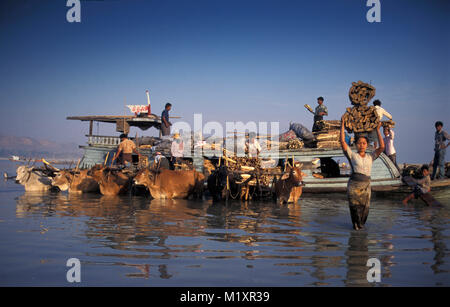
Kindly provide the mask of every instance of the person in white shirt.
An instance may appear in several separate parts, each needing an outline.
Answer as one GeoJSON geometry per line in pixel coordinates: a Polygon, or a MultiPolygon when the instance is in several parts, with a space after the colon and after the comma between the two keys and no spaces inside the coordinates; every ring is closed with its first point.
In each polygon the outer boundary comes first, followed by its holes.
{"type": "Polygon", "coordinates": [[[258,156],[261,151],[261,147],[259,143],[256,139],[256,134],[253,132],[252,131],[249,135],[249,140],[245,145],[246,152],[248,152],[248,157],[252,158],[253,157],[258,157],[258,156]]]}
{"type": "Polygon", "coordinates": [[[388,156],[398,169],[399,168],[396,162],[396,151],[394,147],[394,139],[395,135],[394,131],[387,127],[383,128],[384,137],[385,149],[384,153],[388,156]]]}
{"type": "Polygon", "coordinates": [[[180,137],[179,133],[175,133],[173,137],[173,141],[171,145],[171,150],[172,162],[175,169],[175,164],[177,164],[181,163],[183,157],[184,145],[183,141],[180,138],[180,137]]]}
{"type": "MultiPolygon", "coordinates": [[[[383,118],[385,116],[390,120],[392,120],[392,115],[385,110],[385,109],[381,107],[381,101],[377,99],[377,100],[374,101],[373,104],[375,107],[375,111],[379,119],[380,122],[383,118]]],[[[377,134],[375,130],[374,130],[370,132],[368,136],[369,138],[369,142],[371,143],[373,142],[374,143],[374,147],[376,148],[378,144],[377,143],[377,134]]]]}
{"type": "Polygon", "coordinates": [[[373,161],[384,151],[384,143],[380,131],[381,123],[379,123],[376,132],[380,146],[371,153],[366,153],[368,142],[367,138],[363,135],[356,136],[356,152],[353,152],[345,141],[344,122],[343,117],[341,120],[340,143],[345,155],[349,160],[352,170],[351,176],[348,182],[347,189],[347,195],[349,203],[349,207],[354,230],[359,230],[363,228],[368,216],[371,196],[370,178],[373,161]]]}
{"type": "Polygon", "coordinates": [[[385,109],[381,107],[381,101],[377,99],[377,100],[374,101],[373,104],[375,107],[377,115],[380,121],[382,120],[383,116],[385,116],[390,120],[392,120],[392,115],[385,110],[385,109]]]}

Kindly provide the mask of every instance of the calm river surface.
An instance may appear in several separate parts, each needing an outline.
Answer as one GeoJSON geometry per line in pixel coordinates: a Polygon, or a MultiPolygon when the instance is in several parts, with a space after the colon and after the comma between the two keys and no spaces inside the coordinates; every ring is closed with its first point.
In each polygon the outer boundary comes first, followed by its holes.
{"type": "MultiPolygon", "coordinates": [[[[49,286],[72,286],[66,279],[68,258],[78,258],[81,262],[81,286],[287,286],[291,287],[302,286],[450,286],[450,222],[450,190],[435,195],[445,208],[427,208],[418,200],[405,207],[400,203],[401,197],[381,198],[373,197],[366,230],[357,232],[352,230],[346,194],[303,195],[298,204],[280,207],[271,202],[236,203],[213,205],[211,200],[197,201],[182,200],[164,201],[135,196],[107,197],[96,195],[71,196],[66,193],[25,193],[23,187],[10,181],[0,183],[0,285],[49,286]],[[367,282],[367,261],[371,257],[381,261],[381,283],[371,284],[367,282]]],[[[0,160],[0,171],[15,174],[14,164],[0,160]]]]}

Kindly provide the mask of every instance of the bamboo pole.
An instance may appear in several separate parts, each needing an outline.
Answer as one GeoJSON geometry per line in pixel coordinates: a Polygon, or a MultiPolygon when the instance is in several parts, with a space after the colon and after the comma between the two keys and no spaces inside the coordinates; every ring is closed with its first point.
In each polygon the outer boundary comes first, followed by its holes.
{"type": "MultiPolygon", "coordinates": [[[[106,164],[109,156],[109,152],[108,152],[105,159],[104,163],[104,167],[106,164]]],[[[77,167],[78,167],[78,166],[77,165],[77,167]]]]}

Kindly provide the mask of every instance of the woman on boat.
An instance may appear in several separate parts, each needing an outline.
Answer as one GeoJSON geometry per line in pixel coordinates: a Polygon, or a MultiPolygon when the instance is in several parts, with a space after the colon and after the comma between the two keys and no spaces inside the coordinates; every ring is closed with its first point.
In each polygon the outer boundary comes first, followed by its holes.
{"type": "Polygon", "coordinates": [[[353,152],[345,141],[344,122],[343,118],[341,120],[340,142],[343,150],[350,163],[352,169],[352,173],[347,186],[347,193],[350,211],[353,227],[356,230],[362,229],[368,217],[371,194],[370,179],[372,164],[384,150],[384,142],[380,132],[381,122],[379,124],[376,131],[377,133],[379,147],[371,153],[365,153],[368,146],[368,138],[364,135],[358,135],[355,137],[356,141],[356,145],[357,153],[353,152]]]}

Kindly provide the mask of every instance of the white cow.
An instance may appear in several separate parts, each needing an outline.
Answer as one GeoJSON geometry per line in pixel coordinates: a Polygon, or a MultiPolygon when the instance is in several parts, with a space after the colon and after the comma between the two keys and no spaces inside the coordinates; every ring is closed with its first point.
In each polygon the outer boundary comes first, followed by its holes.
{"type": "Polygon", "coordinates": [[[25,191],[48,191],[52,187],[50,178],[38,172],[33,171],[33,167],[19,166],[17,169],[16,183],[22,184],[25,188],[25,191]]]}

